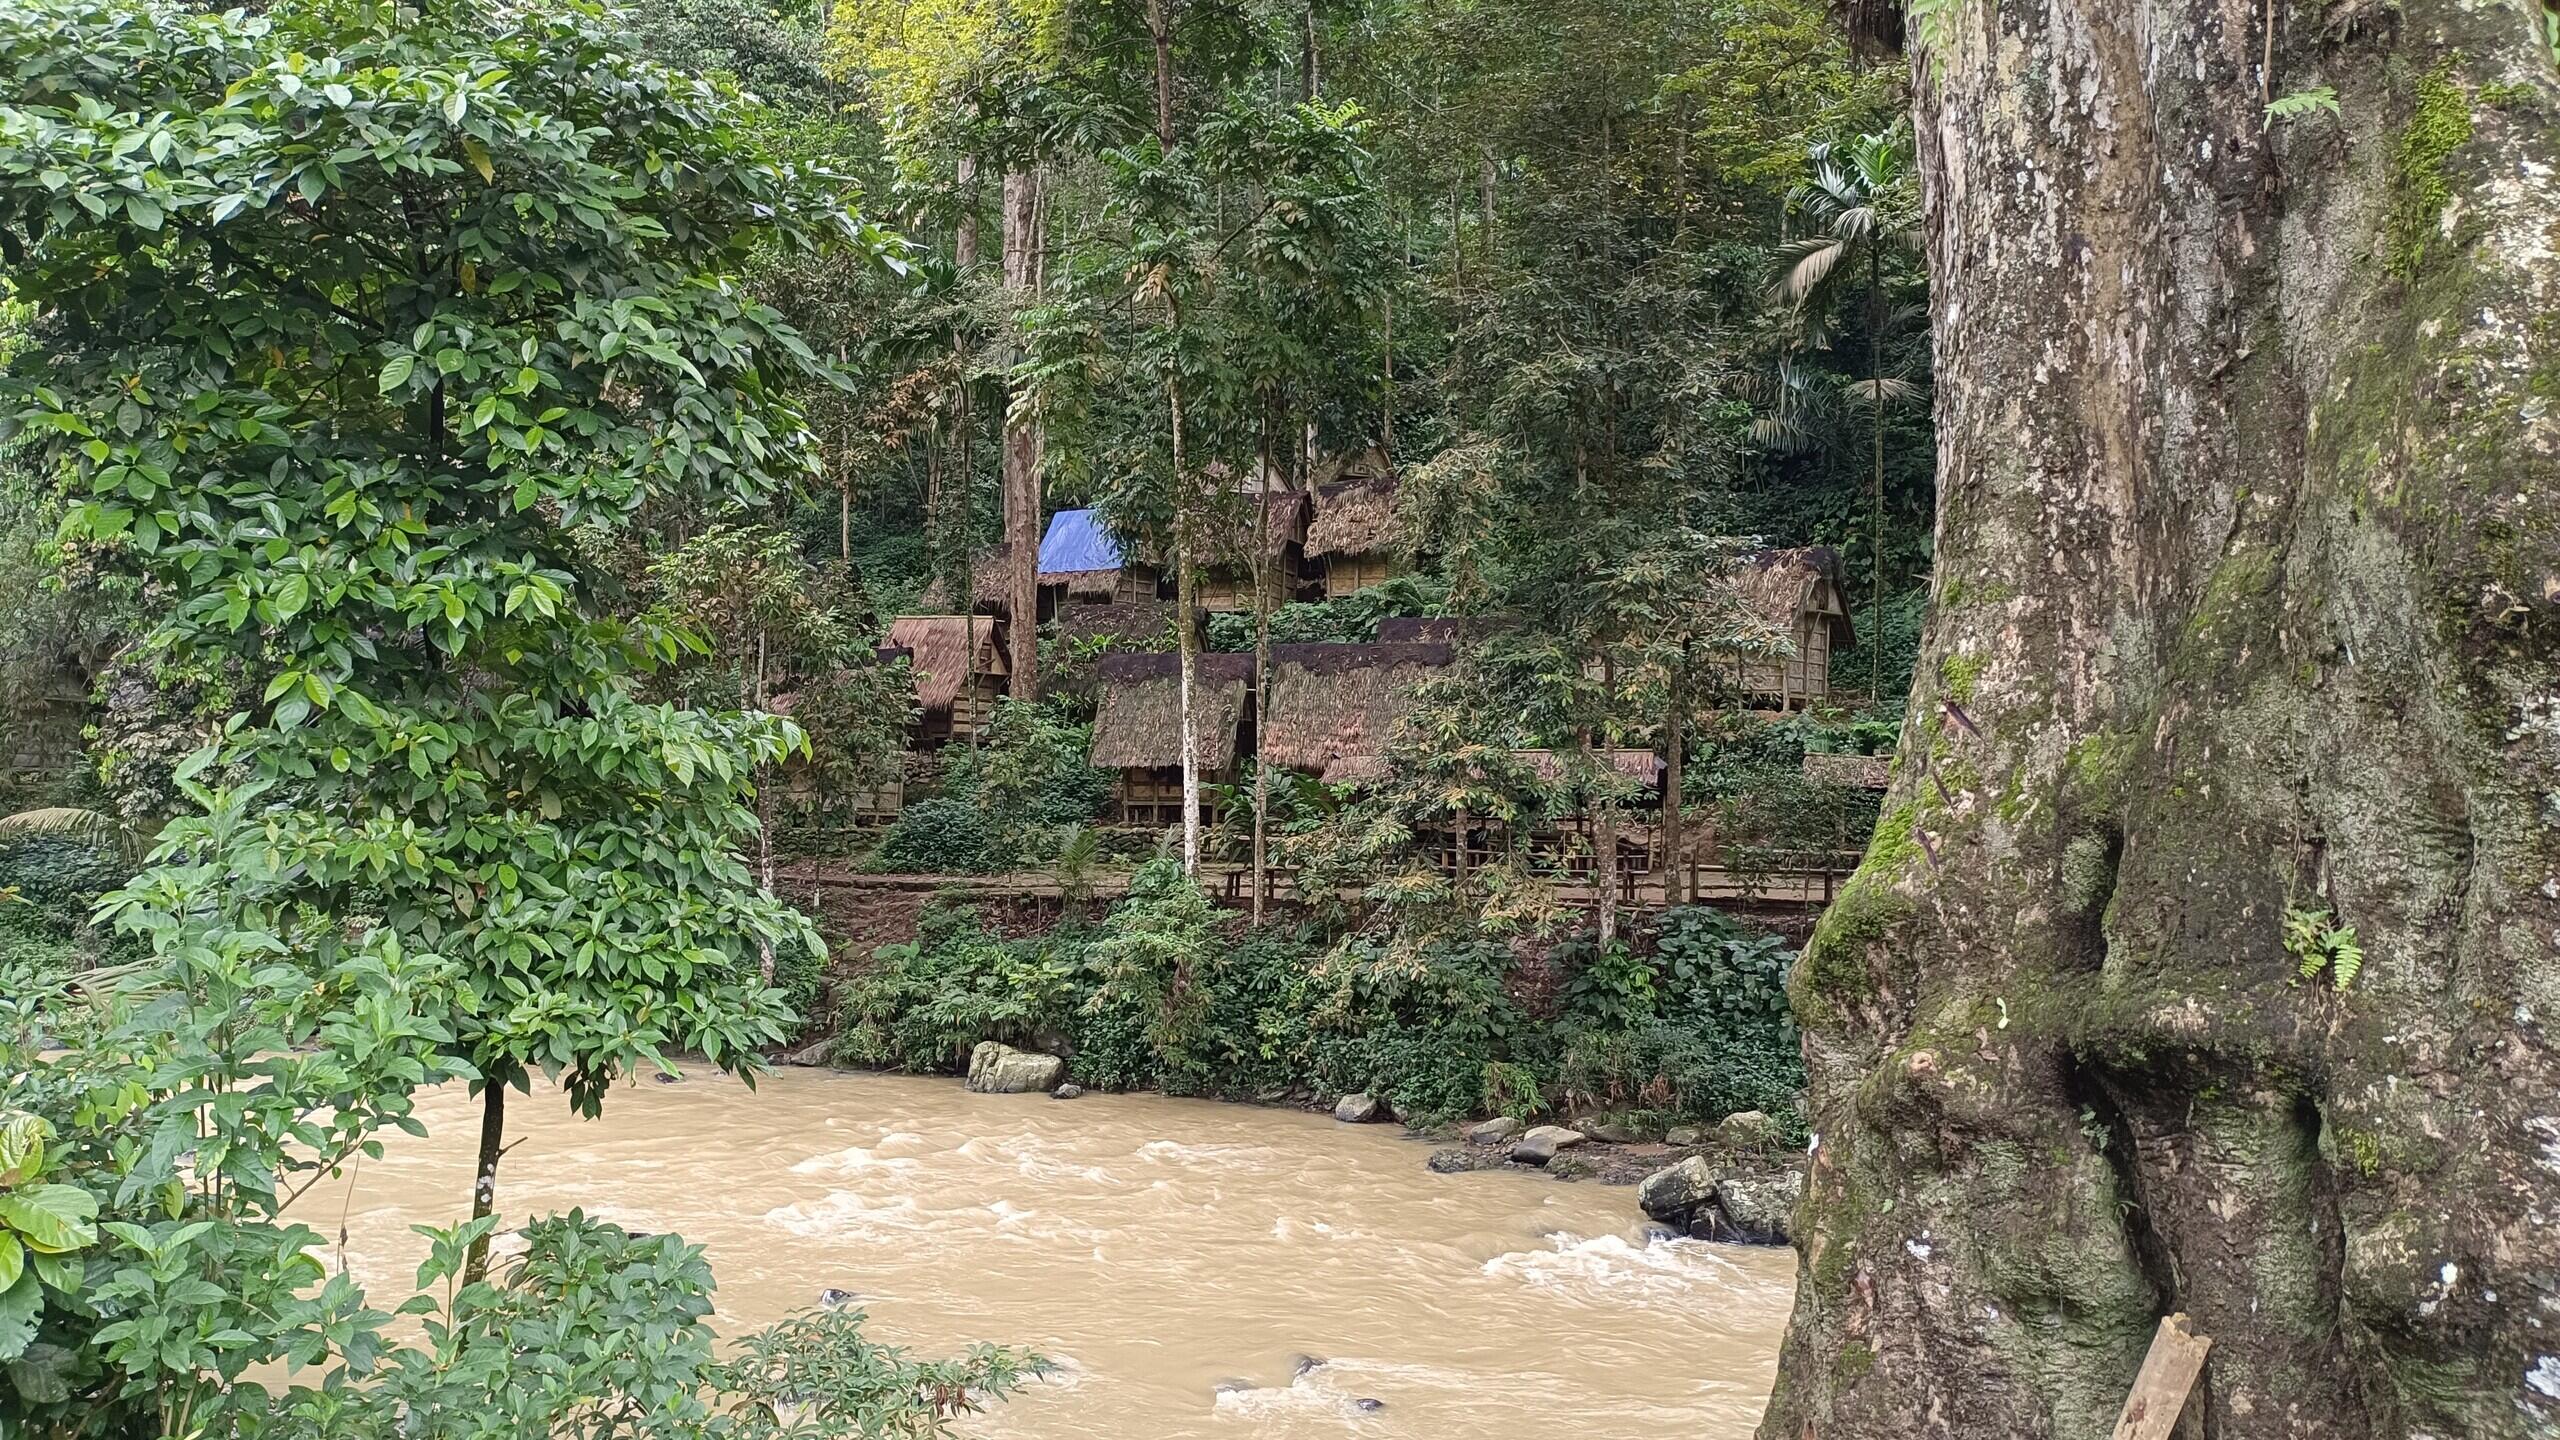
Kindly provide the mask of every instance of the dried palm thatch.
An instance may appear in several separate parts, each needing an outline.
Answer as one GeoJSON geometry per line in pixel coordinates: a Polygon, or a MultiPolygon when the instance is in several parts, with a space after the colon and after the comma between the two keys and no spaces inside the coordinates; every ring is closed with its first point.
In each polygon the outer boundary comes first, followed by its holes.
{"type": "Polygon", "coordinates": [[[1834,640],[1847,644],[1855,640],[1846,608],[1842,568],[1837,554],[1827,547],[1811,546],[1759,552],[1745,560],[1733,582],[1748,609],[1784,634],[1794,634],[1807,615],[1818,615],[1827,618],[1834,640]]]}
{"type": "Polygon", "coordinates": [[[1450,664],[1451,648],[1441,644],[1276,646],[1260,732],[1260,756],[1269,763],[1322,776],[1342,758],[1384,754],[1397,726],[1412,709],[1422,684],[1450,664]]]}
{"type": "Polygon", "coordinates": [[[892,622],[884,651],[904,652],[911,657],[918,704],[928,713],[950,709],[973,674],[1000,675],[1009,673],[994,622],[985,616],[926,615],[897,617],[892,622]],[[974,656],[970,643],[973,633],[976,642],[974,656]]]}
{"type": "Polygon", "coordinates": [[[1065,640],[1090,642],[1107,639],[1116,645],[1151,647],[1175,643],[1173,624],[1177,608],[1174,602],[1158,599],[1103,601],[1070,598],[1055,614],[1056,633],[1065,640]]]}
{"type": "Polygon", "coordinates": [[[1314,481],[1321,487],[1349,481],[1386,479],[1394,473],[1391,460],[1381,446],[1371,443],[1357,449],[1330,454],[1319,459],[1314,466],[1314,481]]]}
{"type": "Polygon", "coordinates": [[[1409,530],[1398,507],[1399,487],[1391,477],[1354,479],[1316,489],[1313,502],[1313,517],[1306,530],[1305,549],[1310,559],[1336,554],[1385,554],[1398,552],[1410,546],[1409,530]]]}
{"type": "MultiPolygon", "coordinates": [[[[1106,656],[1099,666],[1100,696],[1089,755],[1091,764],[1106,769],[1171,769],[1182,765],[1179,656],[1170,653],[1106,656]]],[[[1221,774],[1234,766],[1251,668],[1250,656],[1214,654],[1196,656],[1192,755],[1201,771],[1221,774]]]]}

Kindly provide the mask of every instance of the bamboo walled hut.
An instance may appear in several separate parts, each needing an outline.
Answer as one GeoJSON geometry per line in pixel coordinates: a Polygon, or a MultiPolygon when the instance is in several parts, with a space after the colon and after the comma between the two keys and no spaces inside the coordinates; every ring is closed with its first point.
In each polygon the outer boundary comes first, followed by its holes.
{"type": "Polygon", "coordinates": [[[893,619],[882,654],[884,659],[903,653],[911,662],[918,713],[913,734],[914,749],[932,749],[984,728],[1010,673],[1000,623],[991,617],[976,615],[916,615],[893,619]]]}
{"type": "Polygon", "coordinates": [[[1261,761],[1334,781],[1369,769],[1384,755],[1399,723],[1413,710],[1421,685],[1451,664],[1452,649],[1443,643],[1351,645],[1297,645],[1275,646],[1258,738],[1261,761]]]}
{"type": "Polygon", "coordinates": [[[1328,598],[1346,595],[1408,572],[1413,568],[1412,542],[1399,509],[1399,485],[1385,453],[1374,446],[1347,457],[1338,457],[1321,468],[1311,499],[1311,511],[1303,547],[1309,567],[1321,566],[1322,593],[1328,598]]]}
{"type": "MultiPolygon", "coordinates": [[[[1123,825],[1157,828],[1182,823],[1182,760],[1179,655],[1170,653],[1106,655],[1099,665],[1099,696],[1088,759],[1095,767],[1116,772],[1116,820],[1123,825]]],[[[1193,756],[1203,784],[1227,783],[1234,778],[1239,754],[1249,751],[1251,655],[1205,654],[1195,657],[1193,756]]]]}
{"type": "Polygon", "coordinates": [[[1157,568],[1127,554],[1103,524],[1098,512],[1090,509],[1061,510],[1052,514],[1037,557],[1037,581],[1046,610],[1069,600],[1105,604],[1142,602],[1158,598],[1163,588],[1163,577],[1157,568]]]}
{"type": "Polygon", "coordinates": [[[1736,654],[1732,661],[1734,682],[1755,708],[1798,711],[1827,698],[1830,692],[1830,659],[1834,649],[1854,642],[1838,555],[1826,546],[1763,551],[1745,560],[1735,582],[1745,602],[1763,621],[1793,642],[1795,654],[1786,658],[1736,654]]]}
{"type": "Polygon", "coordinates": [[[1305,587],[1305,544],[1312,504],[1305,491],[1281,490],[1266,495],[1245,491],[1246,514],[1233,526],[1233,531],[1201,567],[1195,593],[1200,610],[1210,613],[1248,612],[1254,609],[1254,551],[1258,542],[1275,605],[1297,599],[1305,587]],[[1263,529],[1260,511],[1268,503],[1268,527],[1263,529]]]}

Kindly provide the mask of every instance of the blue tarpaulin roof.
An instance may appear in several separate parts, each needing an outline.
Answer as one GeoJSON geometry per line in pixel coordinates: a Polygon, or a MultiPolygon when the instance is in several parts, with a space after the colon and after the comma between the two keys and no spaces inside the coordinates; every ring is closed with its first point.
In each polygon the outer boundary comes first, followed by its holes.
{"type": "Polygon", "coordinates": [[[1090,509],[1061,510],[1052,516],[1039,551],[1038,572],[1042,579],[1071,574],[1118,570],[1125,564],[1119,545],[1111,538],[1096,512],[1090,509]]]}

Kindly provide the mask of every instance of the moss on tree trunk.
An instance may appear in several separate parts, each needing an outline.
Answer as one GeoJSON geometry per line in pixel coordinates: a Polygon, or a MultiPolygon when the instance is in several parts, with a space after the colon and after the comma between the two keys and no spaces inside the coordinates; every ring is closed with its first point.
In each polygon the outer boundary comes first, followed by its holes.
{"type": "Polygon", "coordinates": [[[2528,5],[1961,0],[1918,73],[1943,458],[1935,606],[1887,812],[1867,859],[1796,968],[1819,1140],[1802,1215],[1803,1280],[1764,1437],[2107,1436],[2159,1314],[2183,1309],[2216,1344],[2186,1425],[2217,1436],[2523,1436],[2560,1429],[2560,790],[2560,86],[2528,5]],[[2349,987],[2286,939],[2288,913],[2352,927],[2366,959],[2349,987]],[[2340,108],[2267,123],[2266,100],[2327,85],[2340,108]]]}

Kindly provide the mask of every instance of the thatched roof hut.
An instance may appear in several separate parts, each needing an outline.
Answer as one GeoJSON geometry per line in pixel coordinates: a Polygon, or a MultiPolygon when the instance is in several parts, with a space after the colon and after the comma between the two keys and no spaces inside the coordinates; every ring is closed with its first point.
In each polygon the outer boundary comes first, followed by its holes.
{"type": "Polygon", "coordinates": [[[1758,617],[1791,641],[1796,653],[1786,659],[1736,655],[1733,679],[1755,702],[1784,710],[1798,709],[1829,696],[1830,653],[1838,646],[1855,642],[1838,555],[1824,546],[1764,551],[1746,559],[1733,580],[1743,600],[1758,617]]]}
{"type": "Polygon", "coordinates": [[[1393,477],[1380,476],[1351,479],[1316,488],[1312,500],[1313,514],[1305,532],[1305,552],[1311,559],[1340,555],[1392,555],[1409,547],[1409,536],[1397,505],[1399,488],[1393,477]]]}
{"type": "Polygon", "coordinates": [[[911,658],[918,705],[927,713],[950,711],[974,677],[1001,676],[1010,673],[998,633],[999,628],[988,616],[918,615],[894,618],[882,654],[903,653],[911,658]]]}
{"type": "Polygon", "coordinates": [[[1318,486],[1338,484],[1346,481],[1384,479],[1394,475],[1393,463],[1383,447],[1373,442],[1352,450],[1331,453],[1317,460],[1314,467],[1314,479],[1318,486]]]}
{"type": "Polygon", "coordinates": [[[1260,754],[1265,762],[1322,776],[1340,759],[1384,753],[1399,722],[1411,711],[1422,684],[1450,664],[1453,651],[1445,644],[1274,646],[1268,691],[1260,724],[1260,754]]]}
{"type": "Polygon", "coordinates": [[[1832,638],[1843,645],[1854,643],[1854,635],[1847,609],[1844,571],[1837,553],[1824,545],[1761,551],[1746,558],[1734,580],[1742,598],[1755,613],[1782,631],[1792,633],[1804,618],[1818,615],[1832,638]]]}
{"type": "MultiPolygon", "coordinates": [[[[1100,695],[1088,759],[1095,767],[1120,770],[1178,769],[1182,765],[1179,655],[1167,653],[1105,655],[1098,668],[1100,695]]],[[[1252,664],[1250,655],[1202,654],[1195,658],[1193,757],[1203,773],[1222,774],[1235,765],[1252,664]]]]}
{"type": "MultiPolygon", "coordinates": [[[[1069,598],[1110,600],[1124,587],[1124,572],[1146,569],[1133,563],[1093,509],[1060,510],[1051,516],[1039,552],[1037,579],[1041,586],[1060,586],[1069,598]]],[[[1150,571],[1146,584],[1153,583],[1150,571]]]]}

